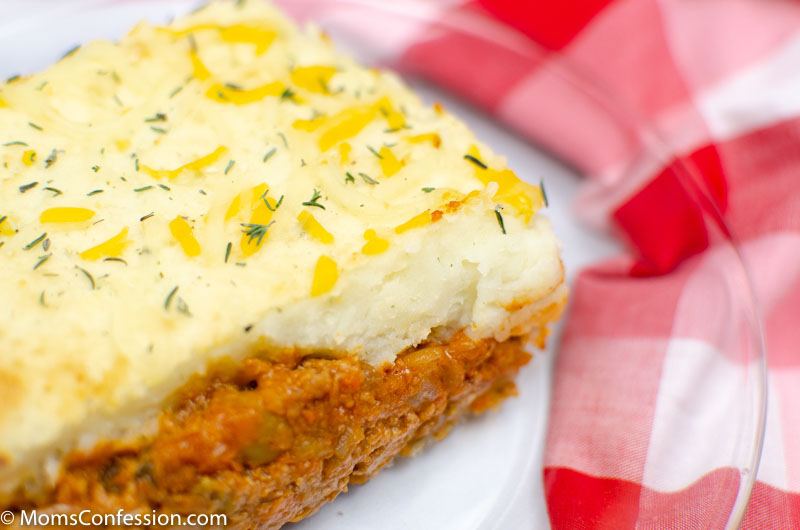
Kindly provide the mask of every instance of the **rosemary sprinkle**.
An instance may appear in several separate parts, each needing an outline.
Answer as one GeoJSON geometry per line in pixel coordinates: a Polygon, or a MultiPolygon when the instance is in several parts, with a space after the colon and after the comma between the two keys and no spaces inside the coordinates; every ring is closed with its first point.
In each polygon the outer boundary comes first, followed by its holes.
{"type": "Polygon", "coordinates": [[[91,290],[95,290],[96,286],[95,281],[92,275],[86,270],[78,266],[75,267],[82,272],[89,281],[91,285],[91,290]]]}
{"type": "Polygon", "coordinates": [[[477,158],[471,155],[465,153],[464,158],[474,164],[483,169],[488,169],[488,166],[483,162],[477,158]]]}
{"type": "Polygon", "coordinates": [[[371,185],[376,185],[380,183],[374,179],[373,179],[366,174],[362,172],[357,173],[359,174],[365,182],[371,185]]]}
{"type": "Polygon", "coordinates": [[[48,253],[48,254],[41,256],[35,265],[34,264],[33,270],[35,270],[45,263],[52,255],[52,253],[48,253]]]}
{"type": "Polygon", "coordinates": [[[242,223],[241,225],[246,228],[243,231],[248,238],[248,243],[252,242],[253,238],[257,238],[256,246],[260,246],[263,239],[267,232],[269,228],[276,221],[272,221],[267,225],[247,223],[249,224],[242,223]]]}
{"type": "Polygon", "coordinates": [[[24,193],[38,185],[38,181],[34,181],[34,182],[29,183],[19,187],[19,189],[20,193],[24,193]]]}
{"type": "Polygon", "coordinates": [[[326,210],[325,206],[321,205],[318,201],[321,197],[321,193],[316,189],[314,188],[312,198],[308,201],[303,202],[302,205],[306,206],[317,207],[326,210]]]}
{"type": "Polygon", "coordinates": [[[503,234],[506,234],[506,229],[505,229],[503,217],[498,209],[495,209],[494,212],[496,216],[498,223],[501,228],[503,234]]]}

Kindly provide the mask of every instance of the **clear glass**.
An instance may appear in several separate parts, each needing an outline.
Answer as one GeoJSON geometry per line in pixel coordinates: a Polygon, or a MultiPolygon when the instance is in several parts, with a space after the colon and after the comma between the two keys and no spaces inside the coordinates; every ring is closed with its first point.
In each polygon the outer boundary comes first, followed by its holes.
{"type": "MultiPolygon", "coordinates": [[[[452,436],[411,461],[402,461],[363,487],[357,487],[296,527],[301,528],[505,528],[546,524],[541,470],[550,383],[551,358],[539,357],[520,375],[521,397],[504,404],[501,412],[460,427],[452,436]],[[464,485],[474,482],[476,474],[485,482],[485,492],[478,495],[464,485]]],[[[538,176],[546,173],[553,206],[548,213],[565,244],[565,261],[572,279],[576,269],[617,249],[606,237],[583,226],[565,206],[579,195],[575,171],[558,163],[545,145],[529,146],[492,120],[443,92],[418,81],[419,73],[413,63],[396,64],[396,42],[433,35],[445,29],[475,44],[488,44],[532,61],[550,53],[506,27],[466,13],[441,17],[439,10],[446,2],[399,0],[394,1],[278,0],[294,17],[320,24],[340,46],[366,64],[403,68],[401,72],[427,98],[442,99],[499,152],[509,154],[509,163],[538,182],[538,176]]],[[[720,314],[702,324],[711,332],[713,345],[745,367],[728,386],[732,395],[711,397],[727,401],[734,440],[721,446],[715,460],[736,471],[706,497],[704,506],[714,506],[710,527],[736,528],[741,522],[754,484],[763,440],[766,409],[766,366],[758,311],[747,266],[722,214],[714,209],[699,168],[686,158],[677,163],[678,179],[688,195],[702,205],[710,240],[721,252],[736,256],[703,277],[719,296],[720,314]],[[723,492],[736,491],[735,499],[723,492]]],[[[74,45],[98,38],[118,39],[141,17],[161,23],[196,6],[196,1],[114,0],[6,0],[0,28],[0,76],[41,70],[74,45]]],[[[679,149],[669,144],[660,131],[602,83],[575,64],[557,60],[544,67],[551,81],[578,95],[581,102],[621,142],[638,146],[639,156],[620,171],[621,180],[638,178],[643,168],[668,163],[679,149]]],[[[673,456],[694,450],[690,445],[678,447],[667,437],[653,440],[646,473],[669,475],[673,456]]],[[[592,193],[602,195],[621,183],[619,179],[612,182],[595,181],[592,193]]],[[[576,149],[591,148],[591,139],[575,133],[576,149]]],[[[688,403],[710,399],[701,392],[685,396],[688,403]]],[[[647,513],[647,495],[642,495],[640,513],[647,513]]],[[[702,373],[702,377],[726,377],[730,374],[702,373]]],[[[569,124],[578,133],[582,123],[569,124]]],[[[699,388],[686,386],[690,393],[699,388]]]]}

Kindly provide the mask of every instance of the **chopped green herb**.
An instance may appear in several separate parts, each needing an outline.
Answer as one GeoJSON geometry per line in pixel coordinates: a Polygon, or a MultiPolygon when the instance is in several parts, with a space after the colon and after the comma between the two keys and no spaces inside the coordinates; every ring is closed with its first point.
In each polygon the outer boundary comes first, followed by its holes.
{"type": "Polygon", "coordinates": [[[52,187],[44,187],[43,190],[46,190],[52,192],[54,197],[59,195],[63,193],[62,191],[56,188],[52,187]]]}
{"type": "Polygon", "coordinates": [[[86,270],[78,266],[76,266],[77,269],[83,273],[85,277],[89,280],[91,287],[92,290],[95,290],[96,286],[95,281],[92,275],[86,270]]]}
{"type": "Polygon", "coordinates": [[[36,89],[37,91],[41,91],[48,83],[48,81],[46,80],[40,84],[36,89]]]}
{"type": "Polygon", "coordinates": [[[378,153],[375,149],[370,146],[367,146],[367,147],[377,158],[382,159],[383,157],[382,155],[378,153]]]}
{"type": "Polygon", "coordinates": [[[281,99],[282,101],[287,99],[292,100],[296,94],[291,90],[292,89],[288,87],[281,93],[280,97],[280,101],[281,99]]]}
{"type": "Polygon", "coordinates": [[[199,193],[203,195],[207,195],[207,194],[203,189],[199,189],[199,193]]]}
{"type": "Polygon", "coordinates": [[[545,189],[543,181],[541,178],[540,183],[540,188],[543,198],[545,207],[549,207],[549,203],[547,195],[545,189]]]}
{"type": "Polygon", "coordinates": [[[111,72],[111,76],[113,80],[117,83],[121,83],[121,80],[119,76],[116,71],[112,70],[111,72]]]}
{"type": "Polygon", "coordinates": [[[3,146],[11,146],[18,145],[23,146],[27,146],[29,145],[25,142],[21,141],[10,141],[12,142],[4,143],[3,146]]]}
{"type": "Polygon", "coordinates": [[[48,254],[41,256],[35,265],[34,264],[33,270],[35,270],[47,261],[52,255],[52,253],[48,253],[48,254]]]}
{"type": "Polygon", "coordinates": [[[495,208],[494,212],[496,216],[498,223],[500,226],[503,233],[504,234],[506,234],[506,230],[504,225],[504,221],[502,216],[499,210],[495,208]]]}
{"type": "Polygon", "coordinates": [[[50,239],[49,237],[45,239],[43,243],[43,249],[46,253],[49,250],[51,243],[50,239]]]}
{"type": "Polygon", "coordinates": [[[50,154],[45,160],[45,168],[49,168],[51,166],[57,161],[58,153],[56,149],[53,149],[50,154]]]}
{"type": "Polygon", "coordinates": [[[148,219],[154,216],[154,212],[152,212],[140,218],[140,221],[143,221],[148,219]]]}
{"type": "Polygon", "coordinates": [[[263,160],[264,163],[268,161],[275,153],[277,149],[278,148],[274,147],[271,149],[264,155],[263,160]]]}
{"type": "Polygon", "coordinates": [[[359,174],[365,182],[371,185],[375,185],[380,183],[374,179],[373,179],[366,174],[362,172],[357,173],[359,174]]]}
{"type": "Polygon", "coordinates": [[[2,215],[4,216],[0,217],[0,224],[1,224],[7,219],[7,215],[2,215]]]}
{"type": "Polygon", "coordinates": [[[153,188],[154,187],[152,185],[144,186],[144,187],[134,189],[133,191],[136,192],[141,192],[149,190],[153,188]]]}
{"type": "Polygon", "coordinates": [[[236,262],[235,265],[241,267],[246,267],[247,264],[243,262],[236,262]]]}
{"type": "Polygon", "coordinates": [[[346,183],[355,183],[355,179],[353,175],[349,172],[346,172],[345,184],[346,183]]]}
{"type": "Polygon", "coordinates": [[[162,113],[157,113],[152,117],[147,118],[144,120],[146,123],[157,122],[162,122],[167,121],[167,118],[166,114],[162,113]]]}
{"type": "Polygon", "coordinates": [[[46,307],[45,298],[45,291],[42,291],[39,298],[39,303],[44,307],[46,307]]]}
{"type": "Polygon", "coordinates": [[[225,87],[235,91],[243,91],[243,89],[241,86],[231,83],[225,83],[225,87]]]}
{"type": "Polygon", "coordinates": [[[38,182],[35,181],[24,185],[19,187],[19,190],[22,194],[38,185],[38,182]]]}
{"type": "Polygon", "coordinates": [[[226,176],[231,169],[232,169],[235,164],[235,160],[229,160],[225,170],[224,169],[224,173],[226,176]]]}
{"type": "Polygon", "coordinates": [[[171,188],[163,184],[158,184],[159,187],[167,191],[171,191],[171,188]]]}
{"type": "Polygon", "coordinates": [[[97,189],[87,193],[87,196],[92,196],[96,194],[102,193],[105,191],[101,189],[97,189]]]}
{"type": "Polygon", "coordinates": [[[6,79],[6,83],[9,84],[10,84],[19,79],[20,79],[20,74],[14,74],[6,79]]]}
{"type": "Polygon", "coordinates": [[[231,253],[232,247],[232,243],[230,242],[228,242],[226,248],[225,254],[224,263],[227,263],[231,253]]]}
{"type": "Polygon", "coordinates": [[[95,165],[90,168],[95,172],[95,173],[99,171],[101,166],[95,165]]]}
{"type": "Polygon", "coordinates": [[[166,134],[167,132],[168,131],[160,127],[150,126],[151,130],[160,134],[166,134]]]}
{"type": "Polygon", "coordinates": [[[269,203],[267,198],[266,197],[266,191],[262,197],[261,197],[265,204],[268,209],[274,212],[275,211],[280,207],[283,201],[284,197],[285,196],[281,195],[274,208],[269,203]]]}
{"type": "Polygon", "coordinates": [[[136,157],[134,161],[135,171],[137,171],[138,172],[140,168],[139,163],[139,159],[137,158],[136,157]]]}
{"type": "Polygon", "coordinates": [[[240,224],[245,228],[243,231],[248,238],[248,243],[252,242],[253,238],[257,238],[256,244],[260,245],[269,228],[275,222],[273,221],[268,224],[268,225],[245,223],[240,224]]]}
{"type": "Polygon", "coordinates": [[[166,298],[164,306],[165,310],[168,310],[172,300],[178,290],[178,286],[175,286],[170,292],[166,298]]]}
{"type": "Polygon", "coordinates": [[[474,164],[483,169],[488,169],[488,166],[483,162],[477,158],[471,155],[465,153],[464,158],[474,164]]]}
{"type": "Polygon", "coordinates": [[[302,205],[307,206],[317,207],[326,210],[325,206],[318,203],[318,201],[321,197],[321,193],[316,189],[314,188],[312,198],[308,201],[303,202],[302,205]]]}
{"type": "Polygon", "coordinates": [[[183,88],[183,86],[177,86],[169,95],[170,100],[172,98],[180,92],[183,88]]]}
{"type": "Polygon", "coordinates": [[[42,131],[43,129],[42,127],[32,122],[28,122],[28,125],[37,130],[42,131]]]}
{"type": "Polygon", "coordinates": [[[179,312],[187,316],[192,316],[187,303],[181,298],[180,297],[177,299],[177,303],[176,307],[179,312]]]}
{"type": "Polygon", "coordinates": [[[285,136],[282,132],[278,132],[278,134],[282,140],[284,144],[285,147],[288,148],[288,144],[287,140],[285,136]]]}
{"type": "Polygon", "coordinates": [[[107,257],[106,259],[105,257],[103,261],[109,262],[107,261],[119,262],[124,264],[127,266],[128,264],[124,259],[115,257],[107,257]]]}
{"type": "Polygon", "coordinates": [[[425,187],[420,189],[425,193],[429,193],[435,190],[437,188],[431,187],[425,187]]]}

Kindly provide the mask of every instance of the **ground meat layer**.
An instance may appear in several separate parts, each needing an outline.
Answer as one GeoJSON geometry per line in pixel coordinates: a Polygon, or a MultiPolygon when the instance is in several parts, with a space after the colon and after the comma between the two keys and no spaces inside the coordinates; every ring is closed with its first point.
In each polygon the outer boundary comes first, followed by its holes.
{"type": "Polygon", "coordinates": [[[460,334],[446,344],[425,346],[399,356],[395,363],[375,369],[353,358],[337,359],[312,358],[280,363],[250,357],[236,366],[221,366],[214,376],[191,382],[176,397],[172,405],[162,412],[157,434],[133,443],[105,443],[89,453],[72,453],[67,459],[56,485],[45,500],[21,501],[16,508],[38,508],[70,513],[88,509],[95,513],[126,511],[177,513],[226,513],[229,528],[274,528],[309,515],[347,489],[349,483],[363,483],[399,454],[410,455],[428,440],[441,437],[463,416],[488,409],[516,391],[511,379],[530,358],[521,339],[472,341],[460,334]]]}

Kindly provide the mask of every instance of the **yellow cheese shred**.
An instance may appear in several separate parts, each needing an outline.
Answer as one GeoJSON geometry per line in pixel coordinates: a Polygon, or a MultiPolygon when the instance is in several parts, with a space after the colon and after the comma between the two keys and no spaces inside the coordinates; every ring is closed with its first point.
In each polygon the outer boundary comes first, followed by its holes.
{"type": "Polygon", "coordinates": [[[206,95],[208,98],[221,103],[232,103],[238,105],[244,105],[256,102],[261,100],[268,96],[281,96],[287,88],[281,81],[275,81],[252,89],[239,89],[217,83],[208,88],[206,95]]]}
{"type": "Polygon", "coordinates": [[[419,143],[430,142],[435,148],[439,148],[441,145],[441,136],[437,133],[424,133],[418,135],[406,137],[406,140],[412,143],[419,143]]]}
{"type": "Polygon", "coordinates": [[[123,251],[131,242],[127,239],[128,227],[124,227],[120,233],[106,241],[79,254],[81,258],[92,261],[96,261],[102,257],[119,257],[123,251]]]}
{"type": "Polygon", "coordinates": [[[406,123],[404,115],[396,111],[391,103],[390,99],[387,97],[382,97],[375,105],[376,107],[384,116],[390,129],[396,130],[404,127],[406,123]]]}
{"type": "Polygon", "coordinates": [[[44,210],[40,215],[40,223],[77,223],[86,221],[92,218],[95,214],[94,210],[78,207],[55,207],[44,210]]]}
{"type": "Polygon", "coordinates": [[[298,214],[297,218],[304,230],[315,239],[325,244],[332,244],[334,241],[334,236],[329,232],[315,219],[313,215],[304,210],[298,214]]]}
{"type": "Polygon", "coordinates": [[[238,24],[227,26],[205,23],[207,24],[198,24],[181,30],[177,30],[169,28],[159,28],[163,31],[177,37],[185,36],[197,31],[208,30],[214,30],[219,31],[219,36],[223,41],[231,43],[245,43],[255,45],[257,54],[263,54],[269,47],[277,36],[276,32],[270,28],[243,24],[238,24]]]}
{"type": "Polygon", "coordinates": [[[307,66],[295,68],[290,74],[290,78],[293,84],[299,87],[314,93],[327,93],[328,89],[327,84],[336,72],[336,68],[332,66],[307,66]]]}
{"type": "Polygon", "coordinates": [[[318,144],[321,151],[325,152],[340,142],[354,137],[376,117],[377,113],[375,106],[360,106],[346,109],[328,120],[331,125],[323,132],[318,141],[318,144]]]}
{"type": "Polygon", "coordinates": [[[349,157],[352,147],[348,142],[342,142],[338,147],[340,158],[340,163],[343,165],[349,162],[349,157]]]}
{"type": "MultiPolygon", "coordinates": [[[[532,185],[519,179],[511,169],[496,170],[491,168],[485,169],[474,163],[475,175],[485,186],[492,182],[497,182],[498,190],[493,198],[497,201],[512,207],[516,212],[520,216],[528,223],[535,212],[544,205],[544,199],[540,188],[532,185]]],[[[468,154],[480,160],[480,152],[474,144],[468,148],[468,154]]]]}
{"type": "MultiPolygon", "coordinates": [[[[245,257],[251,256],[259,250],[268,236],[269,231],[267,231],[260,236],[247,235],[245,232],[242,236],[240,246],[245,257]]],[[[250,225],[258,225],[269,226],[273,215],[273,211],[269,209],[262,200],[253,210],[250,220],[250,225]]],[[[264,199],[270,202],[270,207],[274,209],[277,203],[269,198],[264,199]]]]}
{"type": "Polygon", "coordinates": [[[316,130],[326,123],[326,119],[321,117],[308,120],[303,119],[295,120],[292,125],[294,129],[303,130],[307,132],[312,132],[316,130]]]}
{"type": "Polygon", "coordinates": [[[362,253],[369,255],[376,255],[385,252],[389,247],[389,241],[385,239],[378,237],[374,229],[369,229],[364,232],[363,236],[366,241],[362,248],[362,253]]]}
{"type": "Polygon", "coordinates": [[[405,163],[397,159],[396,157],[389,147],[382,146],[379,152],[381,156],[379,160],[383,173],[386,177],[391,177],[404,167],[405,163]]]}
{"type": "Polygon", "coordinates": [[[322,255],[317,261],[314,272],[311,288],[311,296],[314,297],[322,295],[332,290],[338,279],[338,267],[335,261],[328,256],[322,255]]]}
{"type": "Polygon", "coordinates": [[[10,219],[6,216],[0,216],[1,221],[0,222],[0,235],[13,236],[16,232],[16,231],[11,224],[10,219]]]}
{"type": "Polygon", "coordinates": [[[401,234],[405,232],[414,228],[418,228],[426,225],[431,223],[432,221],[430,210],[427,210],[413,217],[406,222],[396,227],[394,231],[398,234],[401,234]]]}
{"type": "Polygon", "coordinates": [[[194,236],[192,229],[188,222],[182,216],[178,216],[169,223],[169,228],[172,235],[178,242],[187,256],[194,257],[200,255],[201,251],[200,245],[194,236]]]}
{"type": "Polygon", "coordinates": [[[158,170],[142,164],[141,169],[155,178],[162,179],[175,179],[184,171],[199,171],[213,164],[228,150],[226,146],[220,146],[212,152],[206,155],[172,170],[158,170]]]}
{"type": "Polygon", "coordinates": [[[192,74],[195,79],[203,81],[208,79],[212,77],[212,75],[195,51],[191,51],[190,54],[193,70],[192,74]]]}
{"type": "Polygon", "coordinates": [[[36,157],[36,152],[33,150],[25,150],[22,156],[22,161],[25,166],[31,166],[35,163],[36,157]]]}

